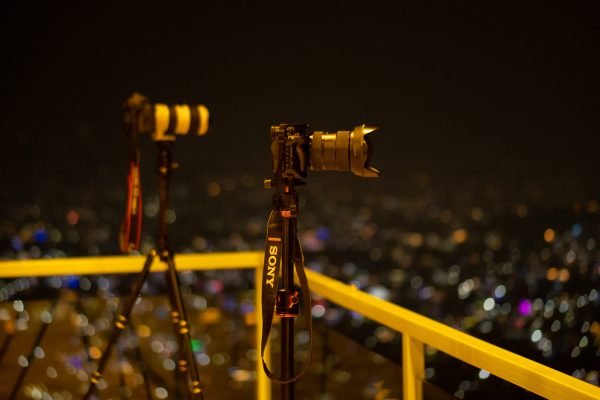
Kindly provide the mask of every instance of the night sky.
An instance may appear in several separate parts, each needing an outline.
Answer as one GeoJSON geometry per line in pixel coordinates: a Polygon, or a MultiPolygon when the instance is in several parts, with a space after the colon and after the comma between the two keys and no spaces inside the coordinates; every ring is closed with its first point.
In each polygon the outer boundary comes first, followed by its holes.
{"type": "MultiPolygon", "coordinates": [[[[347,130],[361,123],[377,124],[382,130],[375,138],[374,164],[383,170],[382,185],[402,185],[403,175],[425,171],[441,182],[474,178],[500,181],[510,179],[547,180],[559,175],[576,180],[587,189],[597,187],[600,66],[597,55],[600,35],[600,12],[589,2],[486,3],[464,2],[419,8],[394,2],[342,2],[290,5],[287,1],[270,7],[230,2],[213,2],[137,4],[122,1],[118,7],[80,2],[4,6],[1,31],[4,71],[1,81],[3,155],[0,159],[2,203],[25,199],[50,182],[58,190],[43,194],[55,198],[87,181],[122,187],[125,171],[125,145],[121,122],[121,103],[134,90],[157,102],[201,102],[210,108],[214,123],[207,137],[179,139],[175,150],[188,174],[224,176],[248,171],[269,176],[268,126],[281,122],[308,122],[315,130],[347,130]]],[[[150,150],[142,156],[153,165],[155,156],[150,150]]]]}

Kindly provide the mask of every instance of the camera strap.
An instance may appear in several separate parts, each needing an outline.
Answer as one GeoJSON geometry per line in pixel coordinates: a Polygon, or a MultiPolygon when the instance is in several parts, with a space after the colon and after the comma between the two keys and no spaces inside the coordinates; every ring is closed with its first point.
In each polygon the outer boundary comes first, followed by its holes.
{"type": "Polygon", "coordinates": [[[136,250],[139,248],[142,223],[142,195],[140,177],[140,161],[139,150],[135,150],[130,158],[128,178],[127,179],[127,193],[125,217],[121,228],[119,240],[121,252],[127,253],[132,250],[136,250]]]}
{"type": "Polygon", "coordinates": [[[267,228],[267,235],[262,280],[262,322],[261,355],[264,372],[273,382],[286,384],[297,380],[307,369],[310,362],[310,353],[312,345],[312,333],[311,300],[307,277],[304,268],[304,258],[297,232],[296,219],[290,219],[291,229],[293,229],[295,240],[293,244],[293,266],[297,274],[303,299],[296,291],[293,296],[285,300],[290,302],[289,308],[297,304],[302,299],[302,314],[306,321],[306,325],[309,335],[308,347],[309,354],[303,368],[292,377],[284,378],[271,372],[265,362],[264,355],[271,330],[277,303],[281,303],[278,297],[278,284],[282,259],[283,239],[283,218],[276,207],[270,212],[267,228]]]}

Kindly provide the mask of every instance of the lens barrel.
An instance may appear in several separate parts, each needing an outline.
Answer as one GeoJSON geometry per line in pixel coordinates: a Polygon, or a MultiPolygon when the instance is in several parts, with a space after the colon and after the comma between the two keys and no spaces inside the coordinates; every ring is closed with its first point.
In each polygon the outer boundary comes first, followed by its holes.
{"type": "Polygon", "coordinates": [[[176,135],[195,135],[202,136],[208,131],[209,125],[209,110],[203,105],[190,106],[188,105],[167,105],[158,103],[154,105],[154,119],[153,140],[174,140],[176,135]]]}
{"type": "Polygon", "coordinates": [[[350,171],[357,176],[366,177],[379,177],[379,171],[369,165],[370,158],[372,151],[372,146],[367,135],[376,130],[378,128],[362,125],[355,128],[351,131],[337,131],[336,133],[318,132],[313,132],[311,139],[310,165],[312,170],[321,170],[350,171]]]}

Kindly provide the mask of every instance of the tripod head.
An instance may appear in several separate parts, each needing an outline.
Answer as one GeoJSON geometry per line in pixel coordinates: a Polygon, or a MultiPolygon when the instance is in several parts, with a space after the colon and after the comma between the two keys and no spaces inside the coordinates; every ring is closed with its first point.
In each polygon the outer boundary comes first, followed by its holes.
{"type": "MultiPolygon", "coordinates": [[[[192,106],[188,105],[169,105],[158,103],[152,103],[144,96],[138,93],[134,93],[123,103],[124,119],[124,127],[127,141],[129,165],[127,202],[124,222],[121,228],[119,239],[120,248],[122,252],[126,253],[139,248],[141,232],[142,214],[142,193],[140,177],[140,155],[138,140],[143,134],[149,134],[152,140],[156,142],[159,148],[159,174],[166,180],[175,166],[171,159],[169,144],[175,142],[177,135],[195,135],[202,136],[207,133],[209,126],[209,111],[205,106],[201,105],[192,106]]],[[[165,230],[161,226],[161,232],[165,230]]]]}

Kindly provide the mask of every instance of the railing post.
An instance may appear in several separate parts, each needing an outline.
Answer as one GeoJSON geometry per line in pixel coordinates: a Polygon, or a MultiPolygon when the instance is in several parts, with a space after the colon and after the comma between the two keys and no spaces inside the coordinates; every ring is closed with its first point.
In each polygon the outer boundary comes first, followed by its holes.
{"type": "Polygon", "coordinates": [[[424,378],[424,371],[425,367],[424,356],[424,344],[404,333],[402,334],[403,368],[403,400],[422,400],[422,385],[424,378]]]}
{"type": "MultiPolygon", "coordinates": [[[[271,400],[271,382],[264,372],[261,357],[261,346],[262,324],[261,296],[262,294],[262,264],[255,266],[255,302],[256,324],[256,389],[256,400],[271,400]]],[[[270,345],[267,345],[265,352],[265,362],[270,363],[270,345]]]]}

